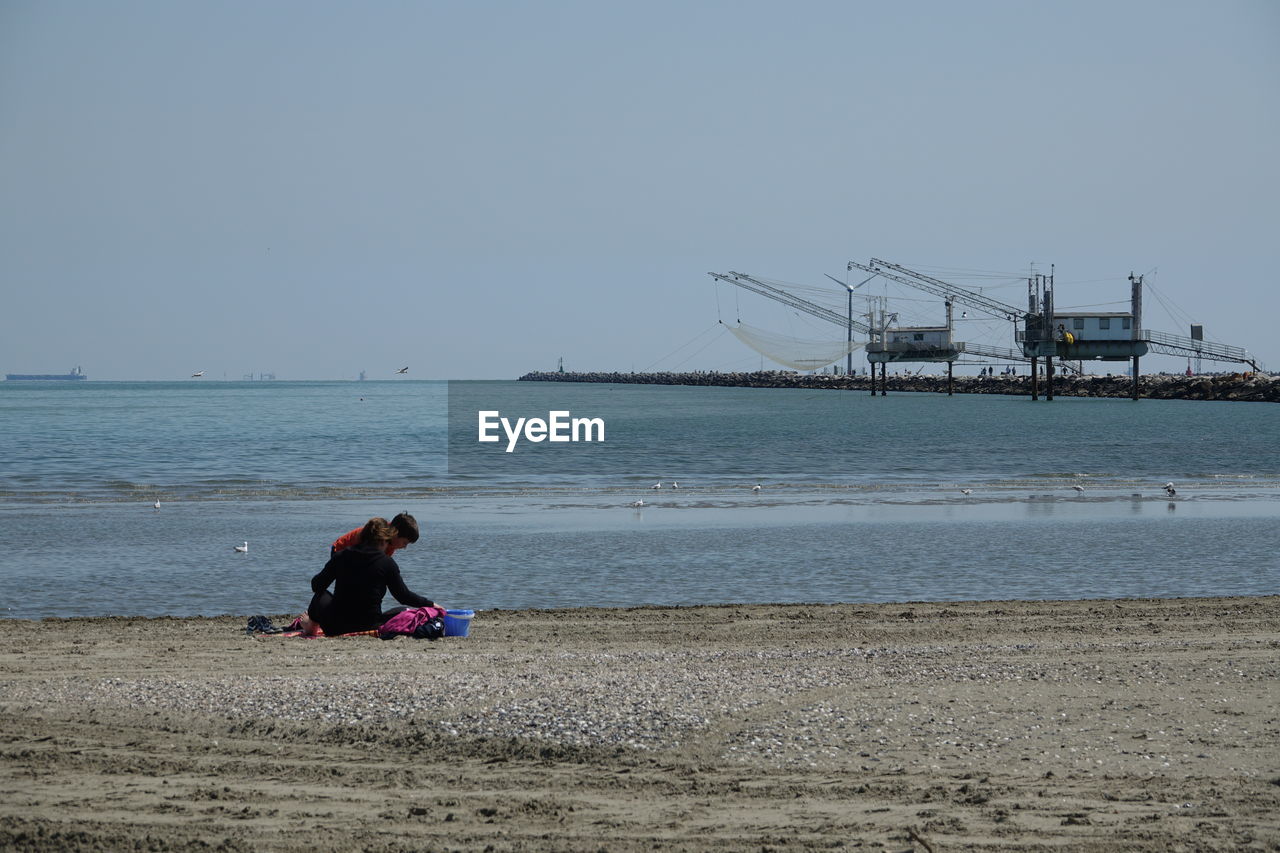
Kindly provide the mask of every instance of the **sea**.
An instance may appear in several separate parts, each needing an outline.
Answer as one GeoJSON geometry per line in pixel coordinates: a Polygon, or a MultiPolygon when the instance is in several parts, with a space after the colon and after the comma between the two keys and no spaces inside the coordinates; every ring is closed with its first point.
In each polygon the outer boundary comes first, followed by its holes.
{"type": "Polygon", "coordinates": [[[1280,407],[1265,403],[1027,397],[506,381],[191,381],[175,382],[0,382],[0,616],[11,618],[289,614],[302,611],[334,538],[375,517],[411,512],[421,524],[422,539],[395,555],[409,588],[449,607],[473,609],[603,607],[1268,595],[1280,592],[1280,407]]]}

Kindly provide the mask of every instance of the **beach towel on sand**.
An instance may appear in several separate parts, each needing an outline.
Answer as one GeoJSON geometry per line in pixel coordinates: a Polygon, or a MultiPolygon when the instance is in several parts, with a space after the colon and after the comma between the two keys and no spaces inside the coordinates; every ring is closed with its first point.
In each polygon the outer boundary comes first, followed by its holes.
{"type": "MultiPolygon", "coordinates": [[[[310,638],[326,638],[325,632],[316,625],[311,632],[302,630],[302,617],[296,618],[290,625],[283,629],[277,627],[271,624],[270,620],[263,616],[255,616],[250,619],[245,632],[251,636],[262,638],[266,637],[293,638],[297,637],[310,638]]],[[[336,635],[331,636],[342,638],[349,637],[375,637],[379,635],[377,629],[336,635]]]]}
{"type": "Polygon", "coordinates": [[[327,636],[340,638],[361,637],[379,637],[383,639],[393,639],[398,636],[411,636],[421,639],[433,640],[443,636],[445,609],[437,607],[407,608],[394,616],[377,629],[333,635],[327,635],[313,622],[311,632],[303,630],[303,620],[300,616],[284,629],[273,626],[267,617],[257,616],[250,619],[245,632],[256,637],[305,638],[323,638],[327,636]]]}

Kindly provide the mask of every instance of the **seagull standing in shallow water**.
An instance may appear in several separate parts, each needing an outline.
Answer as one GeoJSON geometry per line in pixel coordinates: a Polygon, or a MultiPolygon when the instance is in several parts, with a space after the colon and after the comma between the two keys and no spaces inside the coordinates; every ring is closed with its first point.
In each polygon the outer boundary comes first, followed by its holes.
{"type": "Polygon", "coordinates": [[[161,508],[161,504],[159,500],[157,499],[154,503],[153,505],[154,509],[158,510],[161,508]]]}
{"type": "Polygon", "coordinates": [[[753,493],[759,493],[763,486],[758,483],[752,487],[753,493]]]}
{"type": "Polygon", "coordinates": [[[1163,487],[1165,492],[1167,496],[1172,497],[1176,495],[1176,490],[1172,482],[1167,482],[1163,487]]]}
{"type": "Polygon", "coordinates": [[[967,496],[972,494],[972,488],[963,488],[960,490],[962,494],[967,496]]]}
{"type": "Polygon", "coordinates": [[[241,553],[248,553],[248,542],[244,541],[242,545],[234,546],[234,551],[241,553]]]}
{"type": "Polygon", "coordinates": [[[1083,493],[1085,490],[1083,486],[1077,484],[1072,486],[1072,489],[1079,493],[1083,493]]]}

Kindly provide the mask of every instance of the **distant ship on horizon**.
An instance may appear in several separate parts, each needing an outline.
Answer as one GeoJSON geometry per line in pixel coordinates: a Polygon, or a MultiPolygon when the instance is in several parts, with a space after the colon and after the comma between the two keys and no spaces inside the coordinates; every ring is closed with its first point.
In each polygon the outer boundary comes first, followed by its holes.
{"type": "Polygon", "coordinates": [[[86,380],[87,376],[83,372],[81,367],[77,366],[73,370],[66,374],[6,374],[6,381],[77,381],[86,380]]]}

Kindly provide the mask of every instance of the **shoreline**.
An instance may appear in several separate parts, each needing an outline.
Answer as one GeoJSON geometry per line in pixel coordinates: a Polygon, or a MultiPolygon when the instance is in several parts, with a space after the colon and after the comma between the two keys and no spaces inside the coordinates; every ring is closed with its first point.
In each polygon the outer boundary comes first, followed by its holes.
{"type": "MultiPolygon", "coordinates": [[[[706,386],[719,387],[776,388],[860,391],[870,393],[872,377],[822,374],[803,374],[789,371],[652,373],[596,372],[553,372],[533,371],[520,376],[517,381],[706,386]]],[[[1221,400],[1256,402],[1280,402],[1280,377],[1259,372],[1186,376],[1151,374],[1139,376],[1139,395],[1144,399],[1221,400]]],[[[1068,397],[1132,398],[1133,382],[1128,376],[1073,376],[1057,375],[1054,379],[1054,395],[1068,397]]],[[[1030,397],[1032,388],[1030,375],[981,377],[957,376],[952,379],[954,394],[989,394],[1030,397]]],[[[947,376],[923,375],[893,375],[887,377],[887,391],[948,394],[947,376]]],[[[1039,397],[1045,397],[1045,382],[1042,376],[1039,385],[1039,397]]]]}
{"type": "Polygon", "coordinates": [[[90,617],[0,621],[0,715],[6,735],[0,771],[0,846],[38,851],[80,849],[370,850],[797,850],[818,848],[1015,850],[1035,846],[1104,850],[1269,850],[1280,844],[1280,722],[1275,700],[1280,664],[1280,596],[1255,597],[601,608],[479,611],[468,638],[311,640],[249,637],[242,618],[90,617]]]}
{"type": "MultiPolygon", "coordinates": [[[[523,623],[548,619],[582,618],[596,625],[611,619],[629,620],[639,613],[662,613],[673,619],[684,613],[731,611],[749,616],[756,611],[784,611],[806,608],[839,612],[851,609],[876,611],[918,607],[946,610],[978,608],[997,609],[1005,605],[1024,608],[1120,605],[1160,605],[1181,603],[1214,604],[1275,602],[1280,623],[1280,594],[1242,593],[1222,595],[1154,595],[1092,596],[1077,598],[984,598],[821,601],[783,601],[756,603],[733,601],[687,604],[656,603],[519,607],[468,608],[478,615],[523,623]]],[[[18,617],[0,616],[0,628],[7,626],[9,630],[60,627],[97,629],[119,627],[142,630],[151,625],[159,627],[193,622],[202,629],[224,631],[229,625],[236,635],[243,633],[247,620],[262,613],[227,613],[213,614],[158,614],[118,613],[18,617]]],[[[279,628],[293,620],[298,614],[292,611],[264,615],[279,628]]],[[[0,684],[4,679],[4,670],[0,668],[0,684]]],[[[5,632],[0,629],[0,640],[5,638],[5,632]]]]}

